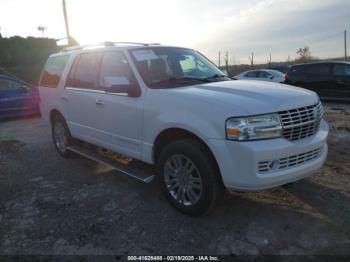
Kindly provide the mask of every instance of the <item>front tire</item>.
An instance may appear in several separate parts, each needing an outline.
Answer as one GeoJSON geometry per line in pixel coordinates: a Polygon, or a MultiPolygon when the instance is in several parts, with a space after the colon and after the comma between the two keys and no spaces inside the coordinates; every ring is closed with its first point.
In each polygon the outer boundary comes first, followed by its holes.
{"type": "Polygon", "coordinates": [[[58,153],[63,157],[68,158],[72,156],[72,152],[67,148],[72,144],[72,138],[69,131],[67,124],[63,117],[59,115],[57,115],[53,117],[51,128],[54,145],[58,153]]]}
{"type": "Polygon", "coordinates": [[[188,139],[171,142],[161,151],[156,165],[159,176],[161,186],[164,193],[169,202],[178,210],[183,213],[190,215],[197,216],[208,213],[213,209],[220,198],[224,190],[219,171],[208,149],[199,141],[188,139]]]}

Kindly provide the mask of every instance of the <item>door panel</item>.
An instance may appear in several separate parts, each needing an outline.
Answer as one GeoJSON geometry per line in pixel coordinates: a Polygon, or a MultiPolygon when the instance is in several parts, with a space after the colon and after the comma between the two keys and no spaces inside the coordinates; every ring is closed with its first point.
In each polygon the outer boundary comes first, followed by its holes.
{"type": "Polygon", "coordinates": [[[85,140],[89,142],[102,140],[98,135],[98,126],[96,123],[96,117],[98,117],[98,107],[96,107],[96,99],[99,98],[101,91],[98,86],[98,71],[101,54],[100,52],[88,52],[80,55],[76,58],[68,77],[65,88],[60,98],[67,122],[73,137],[76,137],[85,140]]]}
{"type": "Polygon", "coordinates": [[[128,88],[134,87],[138,84],[128,64],[128,61],[122,52],[115,51],[96,54],[86,53],[80,55],[72,68],[62,99],[66,111],[68,125],[73,136],[83,140],[132,157],[140,158],[141,154],[140,142],[142,131],[143,109],[142,97],[128,97],[128,88]]]}
{"type": "Polygon", "coordinates": [[[101,62],[100,76],[99,81],[100,85],[106,93],[101,95],[101,101],[103,105],[98,112],[99,116],[97,119],[99,126],[103,126],[103,135],[105,143],[108,143],[115,151],[137,158],[141,158],[141,140],[143,121],[143,97],[129,97],[127,93],[131,88],[140,88],[125,56],[122,52],[115,51],[113,52],[105,52],[101,62]]]}
{"type": "Polygon", "coordinates": [[[93,143],[100,145],[103,141],[103,137],[98,130],[104,128],[99,125],[97,119],[102,116],[98,111],[102,109],[96,105],[96,99],[102,99],[102,94],[97,91],[90,90],[86,90],[75,88],[66,87],[66,89],[62,98],[63,107],[65,108],[67,119],[67,123],[71,132],[72,136],[93,143]]]}
{"type": "Polygon", "coordinates": [[[327,63],[318,63],[320,64],[315,64],[307,66],[305,69],[305,87],[315,92],[320,96],[325,96],[327,87],[331,81],[331,65],[327,63]]]}
{"type": "Polygon", "coordinates": [[[98,110],[96,119],[99,127],[101,128],[100,134],[103,139],[104,143],[108,144],[110,149],[139,159],[141,155],[141,140],[143,120],[143,105],[141,97],[135,98],[119,95],[109,94],[107,93],[100,96],[103,103],[105,105],[98,110]]]}

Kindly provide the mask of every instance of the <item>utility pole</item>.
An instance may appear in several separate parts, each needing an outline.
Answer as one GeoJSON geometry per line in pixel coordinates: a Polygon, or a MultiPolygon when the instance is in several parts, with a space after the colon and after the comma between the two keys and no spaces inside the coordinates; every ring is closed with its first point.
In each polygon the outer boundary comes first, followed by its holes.
{"type": "Polygon", "coordinates": [[[228,64],[229,60],[228,62],[229,58],[229,53],[227,50],[224,57],[225,63],[226,72],[228,72],[228,64]]]}
{"type": "Polygon", "coordinates": [[[347,30],[345,30],[344,33],[344,42],[345,56],[345,61],[347,61],[347,30]]]}
{"type": "Polygon", "coordinates": [[[68,15],[67,17],[66,7],[65,0],[62,0],[63,9],[65,24],[66,31],[66,35],[68,43],[68,45],[71,45],[72,43],[70,34],[69,30],[68,15]]]}
{"type": "Polygon", "coordinates": [[[271,68],[272,58],[271,52],[268,60],[269,68],[271,68]]]}
{"type": "Polygon", "coordinates": [[[221,52],[219,50],[219,56],[218,65],[220,68],[221,64],[221,52]]]}
{"type": "Polygon", "coordinates": [[[251,55],[252,56],[247,58],[250,60],[251,66],[255,65],[254,64],[254,54],[252,51],[251,55]]]}

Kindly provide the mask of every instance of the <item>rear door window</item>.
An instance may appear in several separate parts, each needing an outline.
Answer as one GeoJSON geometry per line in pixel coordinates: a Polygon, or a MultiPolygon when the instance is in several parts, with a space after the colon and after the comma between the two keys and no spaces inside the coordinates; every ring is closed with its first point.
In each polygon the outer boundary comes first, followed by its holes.
{"type": "Polygon", "coordinates": [[[11,82],[10,80],[0,79],[0,91],[6,91],[11,90],[11,82]]]}
{"type": "Polygon", "coordinates": [[[259,71],[258,77],[261,78],[267,78],[271,76],[270,74],[264,71],[259,71]]]}
{"type": "Polygon", "coordinates": [[[247,73],[243,76],[245,77],[254,78],[258,77],[258,71],[251,71],[247,73]]]}
{"type": "Polygon", "coordinates": [[[0,79],[0,91],[15,91],[13,90],[19,91],[17,90],[23,91],[27,88],[26,85],[22,84],[21,83],[6,79],[0,79]]]}
{"type": "Polygon", "coordinates": [[[333,71],[333,75],[335,76],[346,77],[350,77],[350,65],[344,64],[334,64],[333,71]]]}
{"type": "Polygon", "coordinates": [[[71,87],[89,89],[98,89],[98,69],[101,53],[83,53],[78,56],[75,61],[70,73],[67,81],[66,86],[71,87]]]}
{"type": "Polygon", "coordinates": [[[41,80],[40,86],[55,88],[57,87],[62,75],[64,69],[66,65],[67,61],[69,57],[68,55],[63,55],[61,56],[49,57],[45,65],[41,80]]]}

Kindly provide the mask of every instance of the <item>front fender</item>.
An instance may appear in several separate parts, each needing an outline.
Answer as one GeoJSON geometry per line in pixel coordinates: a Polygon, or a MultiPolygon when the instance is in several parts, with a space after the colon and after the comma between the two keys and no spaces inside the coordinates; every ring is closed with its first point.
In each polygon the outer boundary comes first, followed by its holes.
{"type": "Polygon", "coordinates": [[[221,130],[214,127],[211,122],[206,119],[205,116],[199,116],[184,110],[178,110],[176,111],[171,111],[162,113],[158,115],[152,119],[145,120],[144,128],[143,133],[143,160],[150,163],[153,163],[152,154],[153,156],[153,147],[154,143],[159,135],[165,130],[172,128],[177,128],[185,130],[192,133],[201,139],[205,144],[207,140],[213,138],[220,138],[224,137],[224,125],[221,130]]]}

